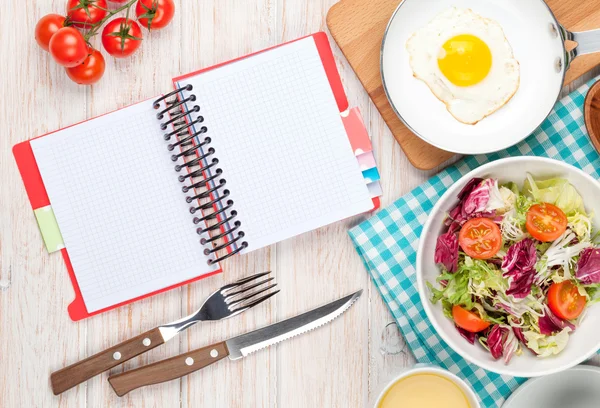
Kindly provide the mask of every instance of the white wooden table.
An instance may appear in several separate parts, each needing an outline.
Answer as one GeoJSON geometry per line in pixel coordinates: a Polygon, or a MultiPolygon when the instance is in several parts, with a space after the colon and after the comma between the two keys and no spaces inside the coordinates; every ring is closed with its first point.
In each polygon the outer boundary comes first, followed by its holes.
{"type": "MultiPolygon", "coordinates": [[[[78,323],[70,321],[66,309],[74,295],[60,254],[47,255],[10,151],[13,144],[170,90],[172,77],[326,28],[325,15],[334,0],[177,0],[176,18],[169,28],[146,37],[140,53],[123,61],[107,57],[107,71],[100,83],[92,87],[80,87],[69,80],[64,73],[34,42],[33,33],[37,19],[48,13],[64,13],[65,0],[2,1],[0,101],[0,279],[0,408],[57,407],[360,407],[368,405],[388,377],[414,362],[394,326],[385,326],[393,321],[351,244],[346,230],[362,220],[360,216],[224,263],[225,273],[78,323]],[[232,320],[198,325],[170,343],[110,371],[114,373],[183,352],[283,319],[363,287],[364,297],[341,318],[323,328],[234,362],[224,361],[182,379],[132,392],[119,399],[108,386],[106,373],[55,398],[49,387],[49,373],[152,327],[191,312],[216,288],[243,275],[272,269],[282,290],[274,300],[232,320]]],[[[434,174],[412,168],[339,50],[332,41],[338,65],[351,105],[360,107],[372,138],[382,179],[384,206],[434,174]]]]}

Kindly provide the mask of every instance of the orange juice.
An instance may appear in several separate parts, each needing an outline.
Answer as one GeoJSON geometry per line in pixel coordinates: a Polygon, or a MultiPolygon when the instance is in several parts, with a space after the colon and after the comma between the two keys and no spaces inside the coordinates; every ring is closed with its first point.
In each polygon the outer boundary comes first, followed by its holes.
{"type": "Polygon", "coordinates": [[[444,376],[432,373],[416,373],[400,379],[389,387],[381,399],[377,408],[472,408],[468,400],[467,396],[457,384],[444,376]]]}

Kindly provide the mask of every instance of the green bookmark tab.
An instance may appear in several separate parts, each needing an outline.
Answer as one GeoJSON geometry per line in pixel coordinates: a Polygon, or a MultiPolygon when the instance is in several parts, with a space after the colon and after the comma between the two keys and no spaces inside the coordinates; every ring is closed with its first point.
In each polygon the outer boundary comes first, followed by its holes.
{"type": "Polygon", "coordinates": [[[50,205],[33,210],[46,247],[49,253],[52,253],[65,247],[54,213],[50,205]]]}

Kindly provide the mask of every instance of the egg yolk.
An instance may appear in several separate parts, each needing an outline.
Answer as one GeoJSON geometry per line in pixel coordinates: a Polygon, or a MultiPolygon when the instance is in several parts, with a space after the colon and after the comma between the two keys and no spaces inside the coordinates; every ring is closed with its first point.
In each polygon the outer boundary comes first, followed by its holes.
{"type": "Polygon", "coordinates": [[[441,71],[448,80],[455,85],[463,87],[475,85],[484,79],[488,74],[491,68],[492,62],[492,54],[487,44],[476,36],[468,34],[461,34],[451,38],[444,43],[438,55],[438,64],[441,71]]]}

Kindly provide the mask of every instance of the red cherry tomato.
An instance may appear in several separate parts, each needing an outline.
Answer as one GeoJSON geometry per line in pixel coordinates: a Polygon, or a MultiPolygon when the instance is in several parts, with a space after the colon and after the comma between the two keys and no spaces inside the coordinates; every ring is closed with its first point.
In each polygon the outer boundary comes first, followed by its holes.
{"type": "Polygon", "coordinates": [[[106,17],[107,13],[107,4],[106,0],[68,0],[66,8],[68,16],[76,27],[80,28],[89,29],[93,24],[97,23],[106,17]]]}
{"type": "Polygon", "coordinates": [[[526,215],[526,229],[533,237],[543,242],[550,242],[555,240],[561,236],[566,230],[568,222],[566,215],[559,207],[549,203],[542,203],[531,206],[526,215]]]}
{"type": "Polygon", "coordinates": [[[484,330],[490,326],[490,323],[482,319],[476,314],[465,309],[457,305],[453,305],[452,312],[453,318],[457,326],[467,331],[474,333],[480,332],[484,330]]]}
{"type": "Polygon", "coordinates": [[[578,288],[570,281],[564,281],[560,283],[553,283],[548,290],[548,305],[553,313],[558,317],[562,319],[569,320],[575,319],[580,316],[584,309],[587,301],[585,296],[582,296],[579,292],[578,288]]]}
{"type": "Polygon", "coordinates": [[[102,43],[106,51],[111,55],[117,58],[123,58],[131,55],[138,49],[141,44],[142,38],[142,32],[138,23],[130,19],[120,18],[116,18],[108,23],[105,27],[102,33],[102,43]]]}
{"type": "Polygon", "coordinates": [[[175,5],[173,0],[138,0],[136,7],[136,14],[141,25],[149,29],[161,29],[167,26],[173,18],[175,11],[175,5]]]}
{"type": "Polygon", "coordinates": [[[468,256],[478,259],[487,259],[493,257],[500,249],[502,245],[502,239],[500,230],[497,224],[490,219],[486,218],[473,218],[465,223],[462,227],[459,233],[459,245],[468,256]]]}
{"type": "Polygon", "coordinates": [[[35,38],[39,46],[43,49],[47,51],[49,50],[49,43],[51,38],[58,30],[64,26],[65,17],[61,16],[57,14],[48,14],[40,19],[36,25],[35,30],[35,38]]]}
{"type": "Polygon", "coordinates": [[[101,53],[97,50],[90,48],[89,51],[89,56],[80,64],[74,67],[69,68],[65,68],[66,72],[70,79],[79,84],[84,85],[90,85],[97,82],[103,75],[105,70],[105,60],[101,53]]]}
{"type": "Polygon", "coordinates": [[[66,67],[73,67],[82,63],[88,57],[88,48],[82,34],[76,29],[72,27],[63,27],[56,32],[51,38],[49,44],[49,51],[51,55],[57,63],[66,67]]]}

